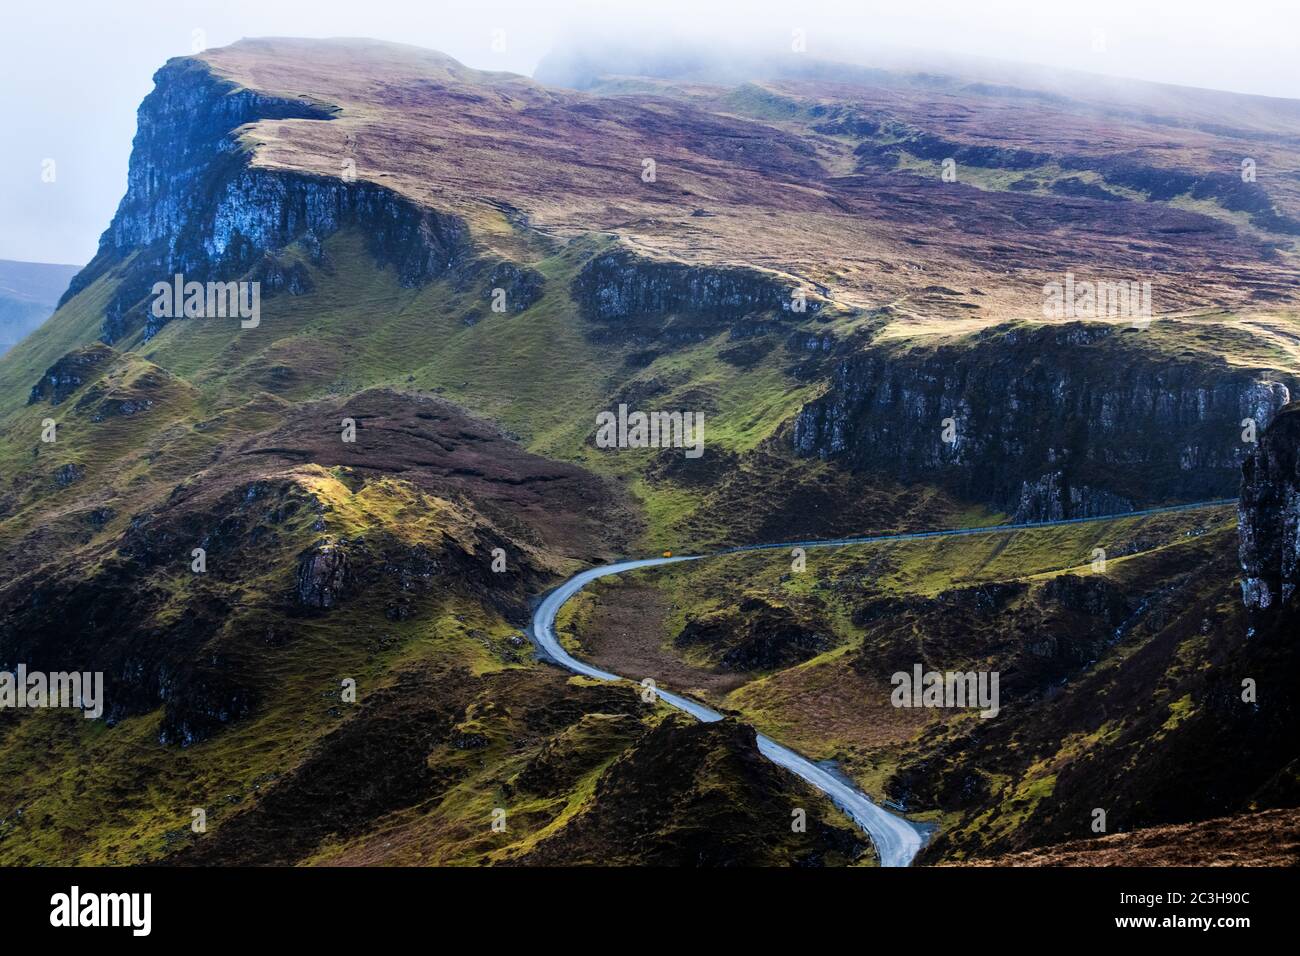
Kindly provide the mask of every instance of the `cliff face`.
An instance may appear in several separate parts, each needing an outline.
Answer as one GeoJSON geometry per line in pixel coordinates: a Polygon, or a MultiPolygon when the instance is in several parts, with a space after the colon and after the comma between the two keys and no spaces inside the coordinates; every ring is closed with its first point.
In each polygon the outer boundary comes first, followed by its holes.
{"type": "Polygon", "coordinates": [[[929,348],[871,347],[839,362],[827,393],[803,408],[794,425],[793,441],[797,454],[838,459],[855,468],[886,473],[905,481],[937,481],[974,500],[986,501],[1024,521],[1114,513],[1150,503],[1232,496],[1249,445],[1241,440],[1243,418],[1253,418],[1261,431],[1290,397],[1288,385],[1248,369],[1170,358],[1141,347],[1141,333],[1103,324],[1072,323],[1028,329],[1013,326],[990,329],[961,343],[929,348]],[[945,419],[952,419],[948,442],[943,440],[945,419]]]}
{"type": "MultiPolygon", "coordinates": [[[[201,61],[183,58],[171,61],[155,75],[155,89],[141,104],[128,175],[128,189],[101,241],[98,256],[72,281],[64,301],[133,253],[125,275],[106,311],[101,338],[110,344],[142,327],[147,339],[169,320],[150,315],[147,298],[152,285],[181,272],[188,281],[235,281],[257,266],[259,279],[280,276],[273,253],[301,239],[310,254],[319,257],[319,241],[346,225],[357,225],[367,233],[370,251],[380,265],[396,267],[402,285],[415,286],[438,276],[470,256],[469,232],[462,220],[421,208],[390,191],[369,183],[291,173],[251,166],[237,135],[242,126],[262,119],[330,119],[330,109],[302,100],[281,99],[241,88],[218,77],[201,61]]],[[[293,294],[294,282],[279,283],[293,294]]]]}
{"type": "Polygon", "coordinates": [[[1244,462],[1239,508],[1239,556],[1243,572],[1242,595],[1247,608],[1255,612],[1283,608],[1292,598],[1300,581],[1300,403],[1294,403],[1282,410],[1262,436],[1257,448],[1244,462]]]}
{"type": "Polygon", "coordinates": [[[802,312],[796,311],[796,297],[801,288],[793,283],[753,268],[717,266],[706,267],[639,257],[623,250],[594,257],[575,279],[570,290],[584,317],[616,335],[639,335],[685,339],[702,338],[746,316],[764,313],[786,313],[798,318],[819,314],[825,303],[814,289],[803,290],[804,304],[802,312]],[[663,319],[678,320],[669,328],[660,327],[663,319]]]}

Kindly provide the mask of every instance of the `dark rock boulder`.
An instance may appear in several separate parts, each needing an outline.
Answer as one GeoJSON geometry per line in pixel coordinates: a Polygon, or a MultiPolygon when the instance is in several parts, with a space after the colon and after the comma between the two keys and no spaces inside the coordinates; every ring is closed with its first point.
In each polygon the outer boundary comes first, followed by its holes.
{"type": "Polygon", "coordinates": [[[184,747],[209,739],[224,726],[248,716],[254,710],[256,694],[248,686],[251,682],[246,674],[239,673],[218,654],[209,662],[198,665],[183,664],[176,674],[165,670],[158,690],[165,704],[157,740],[164,745],[177,744],[184,747]]]}
{"type": "Polygon", "coordinates": [[[62,489],[70,486],[84,477],[84,469],[76,463],[68,463],[61,466],[54,472],[53,479],[56,486],[62,489]]]}

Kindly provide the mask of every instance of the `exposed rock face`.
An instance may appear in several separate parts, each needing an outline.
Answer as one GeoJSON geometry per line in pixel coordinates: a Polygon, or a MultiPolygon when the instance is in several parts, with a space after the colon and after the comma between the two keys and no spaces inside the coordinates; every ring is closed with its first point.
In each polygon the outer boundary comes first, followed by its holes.
{"type": "Polygon", "coordinates": [[[792,441],[798,454],[840,459],[852,467],[886,473],[905,481],[937,481],[974,500],[986,501],[1026,521],[1115,513],[1148,503],[1228,497],[1236,492],[1238,472],[1250,446],[1242,441],[1242,419],[1253,418],[1261,429],[1290,398],[1289,386],[1252,370],[1171,358],[1120,338],[1144,334],[1111,325],[1075,323],[1029,328],[1003,326],[981,332],[962,343],[934,347],[871,346],[839,362],[828,393],[805,406],[796,420],[792,441]],[[951,418],[950,442],[943,441],[945,420],[951,418]]]}
{"type": "Polygon", "coordinates": [[[68,463],[61,466],[55,471],[53,479],[56,485],[60,488],[65,488],[78,481],[84,476],[84,470],[78,463],[68,463]]]}
{"type": "Polygon", "coordinates": [[[1119,588],[1103,576],[1095,575],[1082,576],[1073,574],[1061,574],[1050,579],[1043,588],[1043,597],[1048,601],[1070,611],[1077,611],[1096,618],[1110,628],[1116,628],[1131,616],[1134,608],[1119,588]]]}
{"type": "MultiPolygon", "coordinates": [[[[282,291],[294,296],[307,294],[315,288],[307,267],[300,262],[286,262],[267,252],[251,272],[252,280],[260,282],[263,298],[282,291]]],[[[309,238],[303,241],[316,250],[314,258],[318,263],[324,260],[318,243],[312,243],[309,238]]]]}
{"type": "Polygon", "coordinates": [[[519,266],[512,262],[502,261],[491,268],[486,275],[483,295],[491,303],[499,288],[504,294],[504,306],[507,313],[518,313],[526,310],[540,298],[546,281],[541,273],[533,269],[519,266]]]}
{"type": "Polygon", "coordinates": [[[218,656],[211,662],[187,666],[175,673],[165,668],[159,680],[159,697],[166,703],[157,739],[163,745],[176,744],[186,747],[210,738],[224,726],[249,715],[256,705],[256,695],[231,674],[229,665],[218,656]]]}
{"type": "Polygon", "coordinates": [[[48,401],[53,405],[58,405],[84,384],[99,374],[101,367],[115,354],[113,349],[97,343],[70,352],[62,357],[49,368],[31,390],[27,404],[31,405],[41,401],[48,401]]]}
{"type": "Polygon", "coordinates": [[[1019,500],[1012,522],[1050,521],[1079,516],[1091,516],[1120,513],[1134,510],[1132,502],[1117,495],[1080,485],[1071,484],[1064,472],[1058,470],[1042,476],[1035,481],[1023,481],[1019,500]]]}
{"type": "Polygon", "coordinates": [[[1292,599],[1300,580],[1300,402],[1285,407],[1262,435],[1257,448],[1244,463],[1239,506],[1239,556],[1243,572],[1242,597],[1247,607],[1256,612],[1282,606],[1292,599]]]}
{"type": "Polygon", "coordinates": [[[298,602],[305,607],[328,609],[336,605],[346,592],[352,580],[351,568],[347,554],[340,544],[320,543],[304,555],[298,565],[296,590],[298,602]]]}
{"type": "MultiPolygon", "coordinates": [[[[797,286],[760,270],[740,267],[702,267],[677,262],[653,260],[618,250],[594,257],[574,280],[571,291],[585,318],[627,332],[648,331],[644,319],[682,316],[695,320],[683,322],[683,328],[665,330],[671,338],[705,337],[746,316],[768,312],[793,313],[797,286]]],[[[817,314],[825,304],[814,289],[804,290],[805,315],[817,314]]]]}
{"type": "Polygon", "coordinates": [[[147,299],[153,284],[181,273],[189,281],[234,281],[255,268],[272,290],[305,291],[302,273],[264,262],[264,255],[299,240],[318,253],[320,240],[349,224],[361,227],[379,264],[395,266],[401,284],[414,287],[440,275],[469,254],[468,230],[460,219],[420,208],[389,190],[369,183],[291,173],[250,166],[236,130],[256,120],[289,118],[329,120],[330,109],[304,101],[282,99],[240,88],[215,76],[204,62],[178,57],[155,74],[155,89],[141,104],[128,177],[128,189],[108,230],[101,237],[99,254],[73,281],[62,301],[76,294],[129,253],[137,253],[124,280],[107,308],[101,338],[111,343],[143,326],[148,338],[169,320],[150,315],[147,299]]]}

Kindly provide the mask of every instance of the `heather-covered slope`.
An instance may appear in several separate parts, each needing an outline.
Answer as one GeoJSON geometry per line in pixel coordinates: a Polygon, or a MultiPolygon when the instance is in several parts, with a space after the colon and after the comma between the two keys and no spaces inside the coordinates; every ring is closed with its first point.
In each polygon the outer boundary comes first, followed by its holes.
{"type": "Polygon", "coordinates": [[[574,653],[617,672],[639,674],[698,695],[816,757],[835,760],[870,794],[938,825],[919,862],[989,861],[996,865],[1230,864],[1295,862],[1291,815],[1256,811],[1296,806],[1297,790],[1296,597],[1297,404],[1283,407],[1244,463],[1240,504],[1162,515],[959,538],[893,542],[800,554],[750,553],[655,569],[589,589],[561,620],[574,653]],[[998,714],[986,720],[967,708],[898,708],[891,678],[914,669],[999,674],[998,714]],[[1285,843],[1265,851],[1270,829],[1285,843]]]}
{"type": "MultiPolygon", "coordinates": [[[[993,249],[963,225],[960,249],[907,238],[885,208],[859,208],[839,195],[840,134],[746,108],[745,96],[598,96],[548,89],[519,77],[474,72],[432,52],[366,41],[251,41],[168,63],[143,106],[127,194],[95,260],[74,283],[100,317],[99,338],[127,349],[141,347],[216,384],[292,388],[295,399],[379,384],[430,388],[505,425],[537,451],[619,473],[651,509],[655,545],[674,535],[726,540],[703,516],[731,510],[748,489],[715,490],[716,463],[650,463],[647,453],[600,454],[590,447],[593,414],[622,400],[693,408],[709,416],[711,444],[751,486],[770,481],[754,451],[779,454],[781,472],[813,475],[797,455],[832,457],[881,481],[940,486],[959,498],[1030,518],[1229,493],[1244,452],[1242,417],[1263,428],[1294,385],[1298,339],[1286,294],[1242,304],[1250,261],[1284,279],[1294,249],[1201,216],[1194,228],[1161,228],[1168,202],[1145,194],[1126,197],[1134,221],[1118,221],[1108,203],[943,182],[904,165],[880,169],[876,196],[906,190],[909,216],[930,231],[951,218],[954,200],[997,222],[993,249]],[[195,279],[261,280],[275,327],[217,355],[221,336],[175,331],[148,309],[148,286],[178,270],[195,279]],[[1058,281],[1067,270],[1101,279],[1152,278],[1158,314],[1188,312],[1187,294],[1201,297],[1194,316],[1141,328],[1042,330],[1042,280],[1058,281]],[[925,260],[848,265],[857,253],[833,244],[841,232],[854,250],[888,236],[925,260]],[[810,234],[853,281],[813,276],[798,247],[810,234]],[[827,226],[766,230],[759,223],[803,206],[827,226]],[[1053,265],[1045,237],[1068,234],[1070,254],[1053,265]],[[1020,265],[1006,244],[1033,238],[1032,264],[1020,265]],[[1030,370],[1018,393],[1002,396],[999,383],[1030,370]],[[1081,383],[1100,371],[1115,381],[1086,394],[1081,383]],[[1138,253],[1106,266],[1117,241],[1138,253]],[[1220,262],[1232,262],[1231,282],[1210,277],[1220,262]],[[955,441],[938,440],[944,420],[957,422],[955,441]],[[993,482],[981,473],[991,460],[1004,472],[993,482]],[[643,181],[642,158],[664,173],[643,181]],[[361,309],[371,317],[359,326],[342,322],[361,309]],[[556,127],[572,147],[557,152],[556,127]],[[506,311],[489,308],[499,289],[506,311]]],[[[873,78],[894,98],[900,86],[849,70],[844,82],[802,87],[822,121],[873,97],[873,78]]],[[[38,375],[83,338],[56,334],[24,356],[25,376],[38,375]]],[[[992,111],[984,88],[945,92],[992,111]]]]}
{"type": "MultiPolygon", "coordinates": [[[[879,742],[852,694],[876,655],[895,655],[907,622],[940,620],[969,603],[952,561],[997,562],[997,555],[919,554],[871,610],[835,604],[814,621],[776,601],[728,606],[727,578],[681,643],[689,665],[721,670],[715,691],[743,717],[709,729],[686,725],[621,688],[588,688],[537,663],[519,632],[530,600],[576,567],[648,550],[1091,513],[1234,493],[1248,417],[1261,432],[1292,395],[1300,362],[1289,187],[1265,179],[1240,202],[1210,187],[1244,138],[1285,184],[1291,154],[1275,145],[1287,115],[1253,107],[1230,132],[1171,123],[1170,144],[1195,181],[1164,188],[1125,169],[1079,172],[1046,137],[1078,104],[1036,105],[1021,141],[960,153],[956,184],[925,166],[948,148],[957,107],[997,114],[1005,93],[956,85],[937,101],[875,73],[801,79],[793,86],[635,84],[631,96],[556,89],[517,76],[476,72],[434,52],[367,41],[249,40],[166,63],[142,106],[125,196],[93,262],[75,279],[55,316],[0,360],[0,664],[103,669],[110,686],[109,722],[31,713],[0,725],[0,859],[13,862],[686,862],[867,862],[859,835],[813,794],[757,759],[747,720],[818,756],[840,756],[865,785],[920,805],[909,771],[929,755],[886,726],[889,759],[837,750],[784,681],[825,677],[840,734],[866,749],[879,742]],[[1044,322],[1042,285],[1072,271],[1102,279],[1152,278],[1158,288],[1155,321],[1044,322]],[[595,416],[618,405],[703,413],[706,450],[596,448],[595,416]],[[259,282],[260,321],[155,315],[151,287],[179,273],[192,281],[259,282]],[[792,841],[790,807],[810,808],[808,838],[792,841]],[[207,838],[186,830],[193,806],[209,809],[207,838]],[[1072,177],[1121,199],[1077,194],[1072,177]],[[876,611],[892,623],[864,642],[876,611]],[[741,688],[734,675],[772,670],[741,688]]],[[[1109,646],[1086,584],[1015,583],[1077,565],[1077,558],[1003,566],[1014,622],[986,622],[1035,695],[1109,646]],[[1061,616],[1071,633],[1041,668],[1015,628],[1061,616]]],[[[1207,517],[1204,524],[1114,525],[1134,556],[1133,579],[1099,605],[1107,614],[1150,597],[1206,603],[1232,590],[1232,567],[1208,546],[1229,534],[1207,517]]],[[[925,777],[927,803],[949,827],[932,853],[993,852],[1015,843],[1008,824],[986,840],[944,789],[965,758],[983,766],[980,742],[954,737],[952,767],[925,777]]],[[[1105,122],[1149,164],[1139,118],[1110,114],[1105,122]]],[[[1016,765],[998,785],[1043,789],[1038,774],[1016,765]]],[[[1023,832],[1047,839],[1067,823],[1035,820],[1023,832]]]]}
{"type": "Polygon", "coordinates": [[[1221,866],[1294,866],[1300,863],[1300,809],[1264,811],[1191,824],[1181,824],[1144,828],[1132,832],[1044,847],[989,859],[966,861],[970,865],[995,866],[1171,866],[1186,867],[1221,866]]]}

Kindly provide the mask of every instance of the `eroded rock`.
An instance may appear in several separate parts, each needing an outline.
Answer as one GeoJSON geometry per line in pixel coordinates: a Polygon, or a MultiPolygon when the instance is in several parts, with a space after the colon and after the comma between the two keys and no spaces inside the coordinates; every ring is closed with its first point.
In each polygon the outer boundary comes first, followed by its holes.
{"type": "Polygon", "coordinates": [[[1300,581],[1300,403],[1293,403],[1285,408],[1262,435],[1256,449],[1244,463],[1239,507],[1239,556],[1244,576],[1241,583],[1243,601],[1250,610],[1260,611],[1290,602],[1300,581]]]}
{"type": "Polygon", "coordinates": [[[342,545],[337,543],[318,543],[300,559],[297,574],[296,596],[300,605],[324,610],[336,606],[345,595],[352,581],[352,574],[348,556],[342,545]]]}

